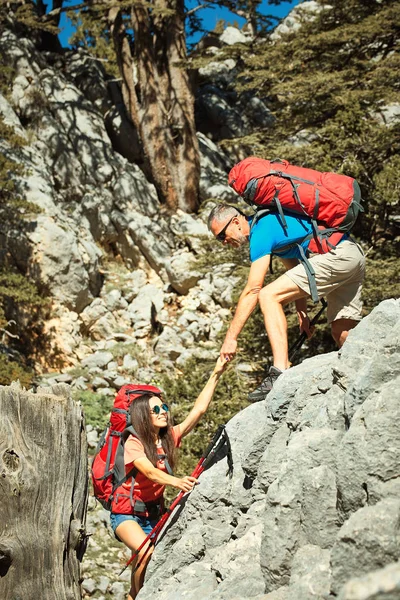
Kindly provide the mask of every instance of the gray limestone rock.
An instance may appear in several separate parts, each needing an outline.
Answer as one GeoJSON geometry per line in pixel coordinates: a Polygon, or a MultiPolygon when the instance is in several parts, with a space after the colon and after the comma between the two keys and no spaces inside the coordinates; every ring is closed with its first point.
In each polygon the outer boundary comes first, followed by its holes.
{"type": "Polygon", "coordinates": [[[94,243],[89,240],[85,244],[77,238],[76,233],[71,227],[55,223],[53,219],[43,215],[39,215],[36,220],[36,228],[28,234],[29,241],[34,245],[33,258],[33,263],[40,274],[41,281],[47,285],[53,296],[69,308],[80,313],[93,299],[100,289],[100,283],[97,270],[99,257],[101,253],[94,243]]]}
{"type": "Polygon", "coordinates": [[[141,288],[138,294],[128,306],[127,312],[134,327],[151,329],[152,320],[163,307],[163,292],[153,284],[147,284],[141,288]]]}
{"type": "Polygon", "coordinates": [[[134,358],[129,354],[125,354],[123,360],[123,366],[124,370],[131,372],[132,372],[136,371],[139,365],[137,360],[134,358]]]}
{"type": "Polygon", "coordinates": [[[209,124],[210,129],[214,131],[214,139],[219,139],[226,138],[230,139],[242,136],[248,133],[248,128],[239,111],[239,107],[232,106],[229,102],[225,94],[217,87],[211,85],[207,85],[202,88],[196,102],[197,110],[204,113],[206,120],[209,124]]]}
{"type": "Polygon", "coordinates": [[[99,351],[87,356],[82,362],[82,367],[94,368],[92,367],[102,368],[106,366],[110,362],[113,360],[113,356],[111,352],[103,352],[99,351]]]}
{"type": "Polygon", "coordinates": [[[156,341],[154,345],[154,350],[157,354],[161,354],[168,357],[169,359],[174,360],[178,358],[185,350],[180,338],[176,331],[170,327],[164,327],[163,331],[156,341]]]}
{"type": "Polygon", "coordinates": [[[371,572],[364,576],[352,578],[343,586],[338,596],[338,600],[398,600],[400,597],[400,562],[395,562],[379,570],[371,572]]]}
{"type": "Polygon", "coordinates": [[[400,559],[400,500],[396,498],[387,498],[372,506],[366,506],[353,513],[340,530],[336,541],[331,552],[332,584],[332,591],[337,595],[341,588],[350,578],[363,576],[400,559]]]}
{"type": "MultiPolygon", "coordinates": [[[[200,195],[203,200],[211,198],[218,198],[224,201],[237,203],[238,197],[234,190],[228,186],[227,179],[227,173],[231,165],[229,160],[220,150],[216,144],[202,133],[197,133],[200,151],[201,170],[200,177],[200,195]]],[[[212,209],[210,205],[208,212],[212,209]]]]}
{"type": "Polygon", "coordinates": [[[127,308],[128,303],[123,297],[121,291],[117,289],[113,289],[104,295],[104,301],[107,308],[110,312],[116,311],[118,310],[127,308]]]}
{"type": "Polygon", "coordinates": [[[399,323],[400,315],[400,300],[390,299],[384,301],[374,309],[367,319],[362,320],[355,329],[351,330],[345,344],[339,353],[340,362],[350,366],[355,371],[362,369],[366,361],[369,361],[373,355],[379,356],[381,345],[392,330],[399,323]]]}
{"type": "Polygon", "coordinates": [[[7,101],[1,93],[0,95],[0,112],[3,122],[8,126],[13,128],[14,132],[26,140],[28,137],[17,115],[11,106],[7,101]]]}
{"type": "Polygon", "coordinates": [[[110,338],[114,333],[120,329],[121,324],[111,312],[108,312],[102,316],[94,323],[90,329],[90,335],[91,339],[96,340],[102,340],[106,338],[110,338]]]}
{"type": "Polygon", "coordinates": [[[217,590],[209,597],[215,599],[227,600],[232,597],[232,590],[237,598],[254,598],[264,592],[264,582],[260,565],[257,559],[260,551],[261,535],[261,523],[252,527],[240,538],[231,540],[210,554],[212,559],[212,567],[220,581],[217,590]]]}
{"type": "Polygon", "coordinates": [[[286,597],[287,600],[314,600],[325,598],[329,595],[330,589],[330,552],[327,550],[323,550],[317,545],[306,545],[299,549],[294,557],[292,565],[291,575],[286,597]]]}
{"type": "Polygon", "coordinates": [[[321,10],[330,8],[329,4],[322,5],[318,2],[314,0],[307,0],[294,7],[286,18],[282,20],[274,30],[269,38],[273,41],[279,40],[286,35],[298,30],[301,26],[303,21],[313,21],[321,10]]]}
{"type": "Polygon", "coordinates": [[[377,119],[388,127],[394,126],[400,119],[400,102],[393,102],[382,107],[375,115],[377,119]]]}
{"type": "MultiPolygon", "coordinates": [[[[338,491],[341,501],[341,508],[347,515],[370,503],[375,503],[389,495],[398,496],[400,492],[399,470],[400,458],[400,415],[398,409],[400,398],[400,377],[399,376],[377,388],[357,410],[354,415],[349,429],[342,439],[338,448],[337,459],[337,473],[338,491]],[[382,440],[383,436],[385,441],[384,448],[382,448],[382,440]]],[[[373,387],[368,388],[372,392],[373,387]]]]}
{"type": "Polygon", "coordinates": [[[337,491],[335,473],[326,464],[307,470],[303,478],[303,493],[301,513],[301,518],[303,530],[309,542],[323,549],[330,548],[333,544],[340,526],[340,521],[337,509],[337,491]]]}
{"type": "Polygon", "coordinates": [[[238,43],[247,43],[251,41],[251,36],[247,35],[235,27],[228,26],[224,29],[223,33],[219,36],[221,42],[228,45],[232,45],[238,43]]]}
{"type": "MultiPolygon", "coordinates": [[[[344,400],[347,417],[352,416],[358,405],[362,403],[371,393],[376,393],[384,383],[395,379],[400,367],[400,321],[398,320],[392,326],[389,334],[387,334],[383,342],[378,347],[375,352],[371,349],[372,354],[369,361],[365,365],[360,365],[357,375],[354,379],[352,384],[348,389],[344,400]]],[[[385,324],[387,329],[393,319],[389,319],[389,323],[385,324]]],[[[397,306],[398,310],[397,314],[400,315],[400,306],[397,306]]],[[[357,327],[363,327],[362,323],[357,327]]]]}
{"type": "Polygon", "coordinates": [[[236,63],[233,59],[227,59],[225,60],[215,61],[211,61],[203,67],[199,68],[199,74],[203,81],[207,81],[217,85],[220,84],[225,85],[230,83],[233,79],[235,75],[235,71],[236,63]]]}
{"type": "Polygon", "coordinates": [[[82,587],[87,593],[91,594],[95,591],[96,587],[96,583],[94,579],[90,578],[86,579],[85,578],[82,582],[82,587]]]}
{"type": "Polygon", "coordinates": [[[187,294],[189,290],[195,286],[198,281],[202,276],[201,273],[196,271],[194,261],[193,254],[187,250],[181,250],[174,254],[166,264],[166,270],[171,286],[180,294],[187,294]]]}

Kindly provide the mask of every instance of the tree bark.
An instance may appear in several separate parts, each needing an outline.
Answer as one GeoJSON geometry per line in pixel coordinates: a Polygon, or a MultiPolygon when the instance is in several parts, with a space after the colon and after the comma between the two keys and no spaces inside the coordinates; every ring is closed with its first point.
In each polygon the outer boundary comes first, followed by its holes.
{"type": "Polygon", "coordinates": [[[0,518],[0,599],[5,600],[77,600],[81,598],[80,583],[80,562],[86,546],[85,524],[88,490],[86,433],[81,407],[71,399],[68,386],[62,385],[41,389],[35,394],[22,390],[18,383],[0,389],[0,495],[1,499],[0,518]]]}
{"type": "Polygon", "coordinates": [[[187,71],[182,63],[186,58],[185,21],[183,0],[154,0],[151,12],[146,4],[135,3],[131,10],[131,20],[134,33],[134,56],[132,54],[122,18],[122,11],[117,8],[110,8],[108,18],[123,84],[123,95],[126,107],[138,131],[145,155],[151,169],[152,179],[160,198],[174,211],[178,208],[191,212],[197,210],[200,169],[199,151],[195,128],[194,111],[194,100],[187,71]]]}

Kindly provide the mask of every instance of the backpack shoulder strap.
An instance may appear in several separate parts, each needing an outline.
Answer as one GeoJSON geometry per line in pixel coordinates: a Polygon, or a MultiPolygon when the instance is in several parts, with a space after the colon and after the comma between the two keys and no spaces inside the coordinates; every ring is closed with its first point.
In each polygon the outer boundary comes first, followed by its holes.
{"type": "Polygon", "coordinates": [[[313,232],[300,239],[275,249],[274,254],[279,257],[286,252],[291,249],[297,247],[300,256],[299,259],[304,268],[306,272],[310,289],[310,294],[313,301],[316,304],[319,300],[318,293],[316,284],[315,273],[313,267],[307,257],[303,247],[302,243],[313,238],[313,232]]]}
{"type": "Polygon", "coordinates": [[[173,473],[172,469],[170,465],[166,454],[159,454],[158,457],[159,458],[164,461],[165,466],[168,473],[168,474],[173,475],[173,473]]]}
{"type": "Polygon", "coordinates": [[[139,438],[139,436],[136,431],[132,425],[128,425],[130,426],[126,427],[122,434],[122,437],[124,441],[125,442],[129,436],[130,435],[132,435],[138,438],[139,438]]]}
{"type": "Polygon", "coordinates": [[[132,475],[135,470],[135,478],[138,469],[134,468],[127,474],[125,474],[124,449],[125,443],[129,436],[130,435],[138,436],[135,430],[132,425],[131,425],[122,432],[120,441],[117,448],[114,462],[114,466],[113,470],[114,474],[114,482],[115,480],[114,488],[119,486],[132,476],[132,475]]]}
{"type": "MultiPolygon", "coordinates": [[[[122,435],[116,452],[114,466],[112,496],[116,489],[127,481],[132,477],[130,496],[133,497],[133,492],[135,480],[138,473],[138,469],[134,466],[125,474],[124,449],[124,443],[129,435],[129,433],[124,440],[122,435]]],[[[126,430],[122,433],[124,434],[126,430]]]]}
{"type": "Polygon", "coordinates": [[[262,217],[268,215],[266,214],[270,214],[271,210],[268,208],[261,208],[255,212],[250,226],[250,231],[251,231],[262,217]]]}

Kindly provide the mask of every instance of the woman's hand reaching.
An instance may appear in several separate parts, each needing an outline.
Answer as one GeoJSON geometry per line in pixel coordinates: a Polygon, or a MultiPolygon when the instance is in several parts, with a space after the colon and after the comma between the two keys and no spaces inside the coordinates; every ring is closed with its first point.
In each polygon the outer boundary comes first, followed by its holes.
{"type": "Polygon", "coordinates": [[[226,358],[221,358],[221,355],[219,355],[213,371],[213,374],[220,375],[223,373],[227,366],[229,362],[226,358]]]}
{"type": "Polygon", "coordinates": [[[176,477],[176,483],[174,487],[181,490],[182,491],[187,492],[191,491],[196,484],[199,483],[197,479],[191,476],[186,476],[180,479],[176,477]]]}
{"type": "Polygon", "coordinates": [[[207,411],[220,378],[228,363],[229,362],[219,356],[214,368],[205,386],[194,403],[194,405],[189,414],[183,422],[179,424],[181,437],[186,436],[197,424],[201,418],[207,411]]]}

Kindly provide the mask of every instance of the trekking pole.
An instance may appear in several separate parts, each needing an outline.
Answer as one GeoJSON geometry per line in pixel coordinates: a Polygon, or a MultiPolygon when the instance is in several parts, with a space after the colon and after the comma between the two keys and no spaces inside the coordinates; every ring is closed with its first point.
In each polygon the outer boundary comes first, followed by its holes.
{"type": "MultiPolygon", "coordinates": [[[[194,488],[188,492],[181,491],[174,500],[171,505],[138,548],[134,552],[119,574],[119,577],[137,556],[144,546],[148,543],[148,547],[137,564],[136,564],[132,574],[134,574],[141,564],[151,547],[155,545],[158,537],[170,516],[175,508],[186,494],[190,494],[194,488]]],[[[224,443],[227,438],[224,425],[220,425],[217,430],[213,438],[200,459],[192,473],[191,476],[197,479],[205,469],[207,465],[210,461],[208,459],[210,455],[214,456],[224,443]],[[224,435],[221,444],[222,433],[224,435]],[[214,450],[214,447],[219,449],[214,450]]]]}
{"type": "MultiPolygon", "coordinates": [[[[307,337],[307,335],[304,331],[300,336],[292,345],[289,349],[288,353],[289,357],[290,363],[303,344],[307,337]]],[[[317,324],[322,314],[327,306],[327,303],[324,298],[321,298],[322,308],[316,314],[310,322],[310,327],[317,324]]]]}
{"type": "MultiPolygon", "coordinates": [[[[141,564],[149,551],[151,546],[155,546],[158,538],[168,519],[185,494],[190,494],[193,489],[189,492],[181,491],[147,537],[133,554],[132,556],[120,573],[120,576],[124,571],[135,558],[147,542],[149,542],[146,550],[137,564],[136,564],[132,574],[134,574],[141,564]]],[[[216,452],[221,448],[227,438],[224,425],[220,425],[212,440],[203,454],[191,475],[193,477],[198,478],[205,469],[209,461],[210,455],[215,456],[216,452]],[[223,432],[225,434],[222,440],[223,432]]]]}

